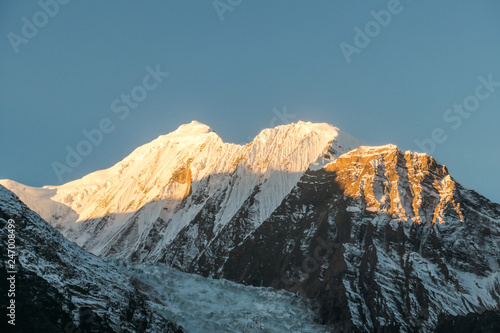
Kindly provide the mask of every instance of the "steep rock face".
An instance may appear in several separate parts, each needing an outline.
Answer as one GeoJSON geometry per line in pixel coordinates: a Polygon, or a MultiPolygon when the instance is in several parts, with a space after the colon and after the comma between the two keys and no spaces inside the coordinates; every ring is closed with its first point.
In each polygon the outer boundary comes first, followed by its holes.
{"type": "Polygon", "coordinates": [[[358,198],[365,202],[368,210],[388,214],[395,218],[406,221],[410,220],[419,223],[444,223],[444,217],[463,220],[455,189],[456,184],[448,173],[446,167],[438,165],[429,155],[409,152],[403,154],[393,145],[379,147],[363,147],[342,156],[334,163],[328,165],[325,169],[330,172],[337,172],[336,180],[344,190],[344,194],[352,198],[358,198]]]}
{"type": "MultiPolygon", "coordinates": [[[[149,306],[139,290],[140,285],[121,274],[113,267],[105,263],[101,259],[90,254],[66,239],[21,202],[14,194],[0,185],[0,226],[4,231],[9,218],[15,221],[15,247],[16,293],[16,311],[15,332],[182,332],[182,330],[161,316],[149,306]]],[[[0,238],[2,245],[0,277],[5,282],[11,268],[7,269],[7,232],[2,232],[0,238]]],[[[9,301],[6,292],[2,292],[1,299],[2,309],[9,301]]],[[[7,320],[2,320],[3,331],[9,331],[14,327],[7,324],[7,320]]]]}
{"type": "Polygon", "coordinates": [[[67,237],[95,255],[128,258],[138,261],[149,260],[166,262],[183,269],[205,270],[206,266],[213,266],[213,254],[221,258],[232,245],[225,240],[222,244],[219,239],[227,239],[230,233],[243,239],[267,218],[296,184],[305,171],[312,165],[319,167],[359,145],[360,141],[327,124],[298,123],[264,130],[250,143],[244,146],[226,143],[206,125],[192,122],[137,149],[122,161],[108,169],[95,172],[81,179],[63,185],[32,188],[7,180],[0,181],[67,237]]]}
{"type": "Polygon", "coordinates": [[[500,206],[457,184],[445,169],[427,155],[400,151],[394,146],[379,147],[363,147],[343,155],[321,170],[309,170],[276,210],[253,234],[231,251],[220,276],[247,284],[269,286],[295,291],[316,301],[324,324],[338,324],[345,331],[384,331],[391,332],[432,331],[441,315],[458,315],[500,308],[500,206]]]}

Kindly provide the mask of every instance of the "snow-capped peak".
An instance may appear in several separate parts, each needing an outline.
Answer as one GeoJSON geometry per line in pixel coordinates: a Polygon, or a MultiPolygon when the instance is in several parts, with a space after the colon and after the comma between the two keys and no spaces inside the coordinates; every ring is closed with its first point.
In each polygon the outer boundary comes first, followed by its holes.
{"type": "MultiPolygon", "coordinates": [[[[208,126],[195,120],[136,149],[127,157],[110,168],[92,173],[78,180],[59,186],[37,189],[4,181],[0,181],[15,192],[34,210],[38,212],[51,224],[58,227],[65,235],[95,254],[105,254],[122,231],[131,230],[127,237],[135,243],[148,234],[158,221],[168,222],[161,235],[162,241],[157,244],[159,249],[168,245],[187,224],[194,219],[205,204],[215,200],[222,200],[219,208],[213,217],[213,229],[215,234],[226,227],[241,211],[248,211],[253,229],[267,218],[293,188],[312,164],[322,165],[359,146],[362,143],[335,127],[324,123],[299,122],[264,130],[248,145],[244,146],[225,142],[208,126]]],[[[128,253],[136,250],[132,247],[123,250],[128,253]]]]}
{"type": "Polygon", "coordinates": [[[178,129],[171,133],[172,135],[181,136],[191,136],[210,133],[215,131],[208,126],[202,123],[195,120],[187,124],[184,124],[178,127],[178,129]]]}

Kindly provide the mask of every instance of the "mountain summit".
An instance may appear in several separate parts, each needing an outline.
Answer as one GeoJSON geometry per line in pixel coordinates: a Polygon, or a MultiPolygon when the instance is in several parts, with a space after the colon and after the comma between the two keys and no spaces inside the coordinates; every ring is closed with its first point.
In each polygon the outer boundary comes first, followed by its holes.
{"type": "Polygon", "coordinates": [[[195,120],[194,119],[191,123],[182,125],[175,131],[171,134],[174,134],[180,136],[192,136],[214,132],[210,127],[206,125],[195,120]]]}

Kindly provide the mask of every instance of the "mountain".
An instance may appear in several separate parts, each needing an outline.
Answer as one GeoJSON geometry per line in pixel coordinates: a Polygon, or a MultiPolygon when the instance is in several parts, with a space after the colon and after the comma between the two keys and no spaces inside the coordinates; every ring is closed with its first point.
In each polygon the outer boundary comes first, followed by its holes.
{"type": "Polygon", "coordinates": [[[394,146],[362,147],[341,156],[335,161],[320,170],[308,170],[297,185],[267,220],[246,240],[231,250],[229,258],[221,268],[214,268],[214,272],[222,271],[221,276],[247,284],[270,286],[280,289],[293,290],[317,302],[323,323],[341,325],[343,331],[376,332],[431,332],[440,318],[446,315],[457,316],[500,309],[500,205],[491,202],[473,191],[465,189],[450,176],[446,168],[427,155],[401,151],[394,146]]]}
{"type": "Polygon", "coordinates": [[[65,236],[93,254],[138,260],[169,261],[175,266],[184,269],[189,267],[203,255],[205,245],[212,245],[211,252],[225,252],[232,244],[219,244],[219,239],[237,231],[238,237],[245,238],[270,215],[292,189],[311,164],[320,166],[343,153],[359,146],[361,142],[327,124],[298,123],[262,131],[251,143],[244,146],[226,143],[206,125],[194,121],[180,127],[175,131],[138,148],[122,161],[108,169],[95,172],[75,181],[59,186],[46,186],[42,188],[33,188],[10,181],[0,181],[5,186],[17,194],[28,205],[65,236]],[[200,219],[204,220],[203,225],[198,225],[200,219]],[[239,223],[244,215],[244,224],[239,223]],[[212,214],[209,218],[203,214],[212,214]]]}
{"type": "Polygon", "coordinates": [[[301,122],[262,131],[251,143],[244,146],[225,143],[206,125],[192,122],[139,148],[114,166],[61,186],[29,187],[7,180],[0,181],[68,238],[96,255],[121,258],[141,262],[149,261],[166,263],[183,271],[218,278],[225,278],[244,284],[293,291],[314,302],[321,322],[341,331],[368,332],[429,332],[445,317],[467,318],[468,313],[479,314],[500,309],[500,206],[456,182],[445,167],[426,154],[400,151],[396,146],[369,147],[333,126],[301,122]]]}
{"type": "Polygon", "coordinates": [[[12,279],[0,296],[3,310],[15,300],[15,317],[11,325],[4,317],[1,324],[2,332],[166,332],[179,333],[184,331],[164,318],[150,306],[140,290],[142,287],[139,283],[122,274],[99,258],[86,252],[65,238],[19,200],[17,196],[0,185],[0,223],[2,231],[0,238],[2,245],[0,277],[4,284],[8,277],[12,279]],[[13,219],[15,242],[8,242],[8,222],[13,219]],[[8,256],[7,248],[10,243],[15,244],[14,258],[8,256]],[[7,293],[8,288],[13,294],[7,293]]]}

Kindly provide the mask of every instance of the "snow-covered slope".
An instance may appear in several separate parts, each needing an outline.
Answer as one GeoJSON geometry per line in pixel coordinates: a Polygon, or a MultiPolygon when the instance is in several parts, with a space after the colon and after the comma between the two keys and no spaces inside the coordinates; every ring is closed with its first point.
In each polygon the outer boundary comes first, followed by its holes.
{"type": "Polygon", "coordinates": [[[226,333],[249,333],[256,332],[279,333],[289,332],[312,333],[331,332],[330,328],[314,323],[315,314],[311,309],[311,304],[297,295],[283,291],[276,291],[271,288],[267,288],[246,286],[226,280],[217,280],[181,272],[163,264],[153,263],[135,263],[107,259],[121,272],[131,276],[150,286],[152,303],[154,307],[166,317],[179,324],[190,333],[204,333],[209,332],[226,333]]]}
{"type": "Polygon", "coordinates": [[[332,161],[335,157],[360,145],[360,141],[327,124],[299,123],[263,130],[251,143],[244,146],[226,143],[206,125],[194,121],[180,127],[175,131],[138,148],[122,161],[108,169],[95,172],[75,181],[59,186],[46,186],[42,188],[33,188],[7,180],[0,181],[5,186],[17,194],[26,204],[59,230],[68,238],[96,255],[129,258],[136,260],[170,260],[180,267],[187,267],[203,253],[197,241],[197,224],[193,222],[201,212],[211,210],[211,216],[204,223],[208,233],[204,242],[211,243],[217,239],[219,234],[232,230],[235,216],[245,214],[245,233],[243,238],[262,223],[274,210],[291,190],[311,164],[317,167],[332,161]],[[183,246],[183,257],[172,258],[169,248],[183,246]]]}
{"type": "MultiPolygon", "coordinates": [[[[69,241],[21,202],[17,196],[0,185],[0,224],[2,231],[0,238],[2,246],[0,269],[1,285],[5,286],[7,271],[18,271],[8,276],[15,276],[15,295],[7,301],[15,300],[16,308],[16,316],[15,327],[8,324],[4,317],[0,326],[4,332],[183,332],[150,306],[141,290],[142,286],[92,254],[86,252],[75,244],[69,241]],[[14,220],[15,258],[7,258],[7,244],[8,236],[6,224],[9,219],[14,220]],[[7,267],[7,259],[15,260],[15,268],[7,267]]],[[[2,288],[1,300],[2,308],[6,309],[7,299],[7,292],[2,288]]]]}

